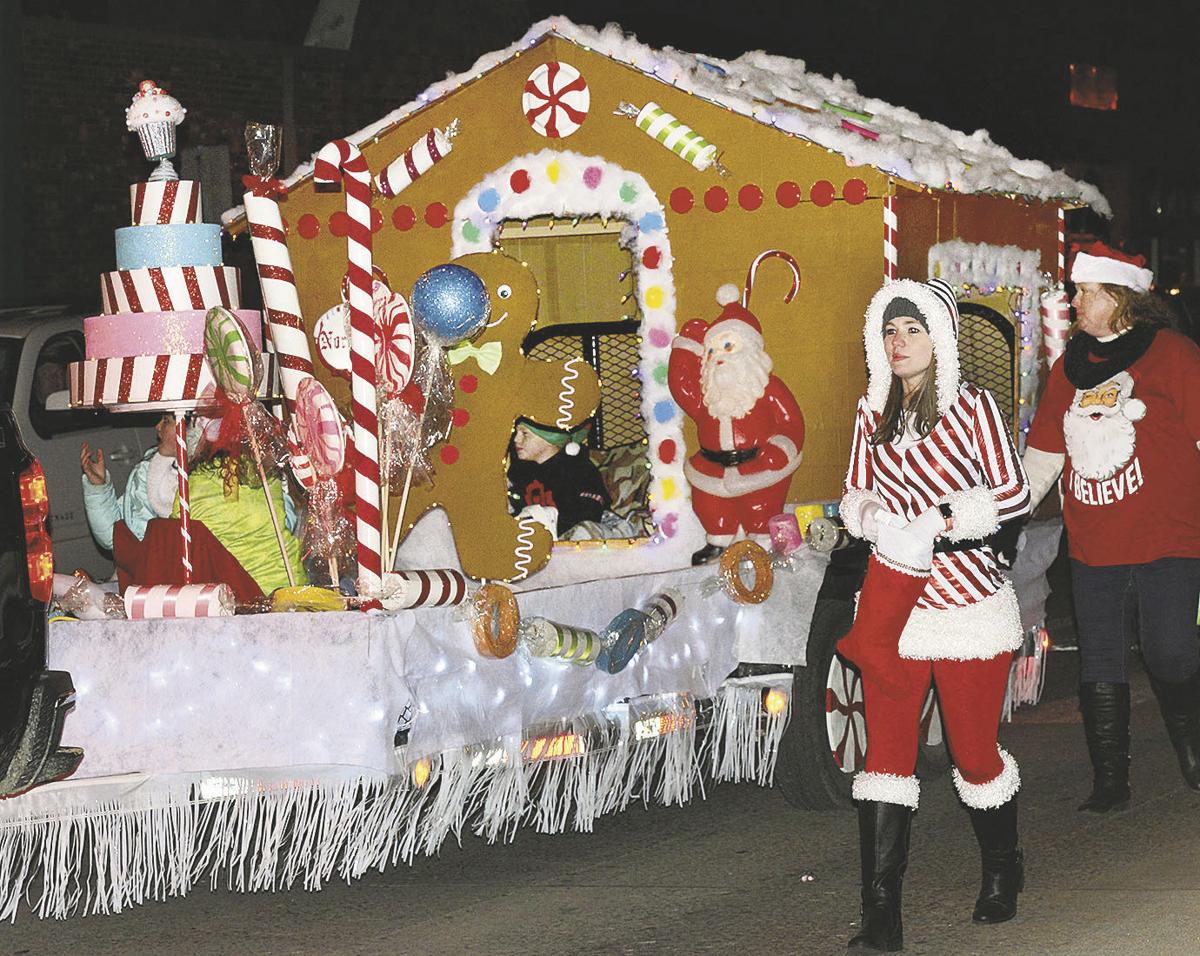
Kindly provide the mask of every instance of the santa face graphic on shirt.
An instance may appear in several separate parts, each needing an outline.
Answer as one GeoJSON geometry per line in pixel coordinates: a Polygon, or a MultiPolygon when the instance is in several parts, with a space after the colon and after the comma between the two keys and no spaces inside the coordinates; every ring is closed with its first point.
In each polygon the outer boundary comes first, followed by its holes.
{"type": "Polygon", "coordinates": [[[1110,478],[1133,458],[1136,448],[1135,422],[1144,417],[1146,410],[1144,402],[1132,397],[1134,382],[1128,371],[1122,371],[1094,388],[1076,390],[1075,397],[1064,416],[1063,425],[1065,442],[1074,473],[1085,479],[1102,480],[1110,478]]]}

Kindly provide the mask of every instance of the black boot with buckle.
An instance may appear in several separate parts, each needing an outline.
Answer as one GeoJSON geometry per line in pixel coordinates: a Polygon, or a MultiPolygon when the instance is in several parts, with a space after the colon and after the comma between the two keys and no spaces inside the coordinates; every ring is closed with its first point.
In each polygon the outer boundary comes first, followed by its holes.
{"type": "Polygon", "coordinates": [[[1080,701],[1088,749],[1094,772],[1093,790],[1089,797],[1079,806],[1077,810],[1101,813],[1127,809],[1131,795],[1129,786],[1130,740],[1130,697],[1129,684],[1101,683],[1084,683],[1080,687],[1080,701]]]}
{"type": "Polygon", "coordinates": [[[1015,796],[999,807],[985,810],[968,808],[981,853],[982,871],[981,889],[971,919],[977,923],[997,923],[1011,920],[1017,913],[1017,894],[1024,888],[1023,852],[1018,848],[1017,817],[1017,802],[1015,796]]]}
{"type": "Polygon", "coordinates": [[[1151,675],[1150,680],[1158,701],[1169,738],[1176,752],[1182,774],[1189,788],[1200,792],[1200,671],[1186,681],[1174,683],[1162,681],[1151,675]]]}
{"type": "Polygon", "coordinates": [[[910,826],[913,811],[908,806],[872,801],[859,801],[858,812],[862,877],[862,929],[848,943],[848,949],[898,953],[903,947],[903,932],[901,914],[901,887],[908,860],[910,826]]]}

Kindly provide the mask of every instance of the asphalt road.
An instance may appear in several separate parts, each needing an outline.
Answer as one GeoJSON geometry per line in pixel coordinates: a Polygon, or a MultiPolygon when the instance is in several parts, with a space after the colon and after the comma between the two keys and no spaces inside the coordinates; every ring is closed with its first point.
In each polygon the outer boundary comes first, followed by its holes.
{"type": "MultiPolygon", "coordinates": [[[[749,785],[721,785],[687,807],[637,809],[604,819],[594,833],[545,836],[523,830],[511,845],[489,845],[472,837],[460,848],[451,843],[437,857],[313,893],[301,890],[251,895],[203,889],[184,899],[146,905],[117,916],[42,922],[26,911],[0,933],[0,954],[388,954],[568,954],[841,953],[857,918],[856,830],[853,812],[799,812],[776,791],[749,785]]],[[[926,781],[914,831],[905,907],[907,952],[930,954],[1200,954],[1200,798],[1182,785],[1145,679],[1135,683],[1133,806],[1121,816],[1099,817],[1075,812],[1089,775],[1072,691],[1075,654],[1052,654],[1050,697],[1003,729],[1003,744],[1020,760],[1024,785],[1020,796],[1028,881],[1016,921],[998,926],[976,927],[968,920],[978,882],[977,853],[966,817],[947,777],[926,781]]]]}

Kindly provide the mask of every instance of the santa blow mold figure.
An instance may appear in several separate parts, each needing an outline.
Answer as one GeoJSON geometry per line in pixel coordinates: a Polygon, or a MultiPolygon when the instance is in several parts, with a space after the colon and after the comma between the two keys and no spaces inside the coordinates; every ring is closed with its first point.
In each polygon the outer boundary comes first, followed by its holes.
{"type": "Polygon", "coordinates": [[[693,556],[693,565],[714,559],[740,535],[750,536],[769,546],[769,519],[783,511],[791,476],[800,464],[804,433],[803,415],[789,388],[772,372],[772,358],[765,352],[761,324],[747,306],[757,268],[766,258],[778,258],[790,265],[794,282],[784,302],[790,302],[801,284],[799,271],[793,257],[774,249],[758,256],[750,267],[740,302],[729,295],[719,295],[725,309],[711,325],[697,318],[686,323],[673,342],[669,366],[669,386],[674,399],[696,423],[700,448],[684,469],[692,490],[692,506],[706,533],[708,544],[693,556]]]}

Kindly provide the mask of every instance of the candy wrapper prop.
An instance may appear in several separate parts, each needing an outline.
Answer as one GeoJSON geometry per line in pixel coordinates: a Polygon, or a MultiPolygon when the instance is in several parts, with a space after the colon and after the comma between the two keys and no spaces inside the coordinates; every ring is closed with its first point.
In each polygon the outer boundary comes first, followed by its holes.
{"type": "Polygon", "coordinates": [[[393,198],[448,155],[453,149],[453,140],[459,131],[458,119],[454,119],[444,130],[432,128],[374,178],[374,186],[385,198],[393,198]]]}
{"type": "Polygon", "coordinates": [[[319,186],[343,185],[346,199],[347,229],[347,272],[351,321],[351,401],[354,432],[355,516],[358,568],[358,586],[360,593],[373,593],[379,590],[382,568],[382,536],[372,279],[371,195],[369,169],[357,147],[345,140],[334,140],[319,151],[314,162],[314,182],[319,186]]]}
{"type": "Polygon", "coordinates": [[[120,595],[103,587],[90,579],[84,572],[78,572],[74,575],[54,574],[53,583],[53,594],[61,612],[72,615],[81,620],[126,619],[124,603],[120,595]]]}
{"type": "Polygon", "coordinates": [[[296,439],[315,477],[309,491],[309,503],[305,545],[307,552],[324,559],[328,563],[332,587],[338,587],[338,558],[353,551],[354,538],[352,529],[346,515],[336,478],[345,463],[345,437],[342,422],[334,401],[324,386],[313,377],[300,383],[295,404],[293,423],[296,439]]]}
{"type": "Polygon", "coordinates": [[[596,659],[596,667],[613,675],[621,672],[644,646],[656,641],[678,615],[682,602],[682,596],[676,590],[670,589],[657,595],[642,609],[626,609],[616,616],[601,635],[601,648],[596,659]]]}
{"type": "Polygon", "coordinates": [[[1070,304],[1064,290],[1060,287],[1056,287],[1043,293],[1040,298],[1040,311],[1043,342],[1047,358],[1047,366],[1053,366],[1065,349],[1070,329],[1070,304]]]}
{"type": "Polygon", "coordinates": [[[777,555],[788,555],[795,551],[803,545],[804,541],[796,515],[792,513],[785,513],[771,517],[768,522],[772,548],[777,555]]]}
{"type": "Polygon", "coordinates": [[[516,648],[518,628],[520,620],[519,610],[515,596],[511,590],[503,585],[491,583],[481,586],[472,599],[473,620],[472,631],[477,651],[484,657],[501,658],[509,656],[516,648]]]}
{"type": "Polygon", "coordinates": [[[518,630],[519,641],[529,654],[536,657],[554,657],[576,665],[585,666],[594,663],[602,648],[600,635],[589,629],[562,624],[542,617],[532,617],[521,621],[518,630]]]}
{"type": "Polygon", "coordinates": [[[622,102],[614,113],[633,118],[640,130],[702,172],[713,167],[722,177],[728,172],[719,162],[719,153],[717,147],[655,103],[649,102],[641,109],[631,104],[622,102]]]}
{"type": "Polygon", "coordinates": [[[423,607],[447,607],[460,605],[468,599],[467,581],[463,573],[455,569],[434,569],[430,570],[407,570],[385,573],[380,600],[386,610],[412,609],[423,607]]]}
{"type": "MultiPolygon", "coordinates": [[[[278,517],[271,496],[264,464],[263,438],[272,435],[274,421],[254,399],[262,376],[261,356],[238,319],[231,311],[218,307],[210,310],[206,318],[205,339],[205,354],[218,390],[218,401],[225,400],[234,407],[226,412],[227,417],[240,414],[242,429],[248,442],[267,502],[267,507],[289,583],[294,586],[295,581],[278,517]]],[[[184,513],[181,493],[181,520],[184,513]]]]}
{"type": "Polygon", "coordinates": [[[770,518],[783,512],[792,474],[800,466],[804,435],[804,417],[788,385],[771,372],[772,362],[764,347],[761,323],[748,307],[759,266],[770,258],[782,261],[791,271],[792,285],[783,302],[790,303],[800,287],[800,272],[793,258],[779,249],[760,253],[750,265],[741,295],[734,286],[722,291],[723,311],[711,325],[699,319],[688,320],[672,343],[667,382],[678,405],[695,421],[700,449],[685,465],[685,475],[692,488],[692,506],[706,533],[707,545],[692,557],[696,565],[714,558],[740,534],[768,536],[770,518]]]}
{"type": "Polygon", "coordinates": [[[773,588],[774,574],[770,557],[764,549],[756,543],[748,540],[743,540],[731,545],[720,557],[720,581],[725,592],[735,601],[742,604],[759,604],[766,600],[773,588]],[[742,567],[744,563],[749,565],[753,573],[753,585],[747,585],[742,576],[742,567]]]}
{"type": "Polygon", "coordinates": [[[248,190],[243,197],[251,241],[261,287],[268,328],[279,367],[280,380],[289,410],[293,406],[299,382],[313,375],[312,359],[278,203],[275,197],[286,194],[286,187],[274,177],[279,166],[281,131],[278,126],[250,123],[246,127],[246,142],[251,174],[245,181],[248,190]]]}
{"type": "Polygon", "coordinates": [[[177,100],[155,84],[154,80],[143,80],[126,111],[127,130],[137,133],[147,160],[160,162],[148,179],[152,182],[175,180],[179,178],[170,161],[176,152],[176,127],[185,119],[186,111],[177,100]]]}
{"type": "Polygon", "coordinates": [[[165,618],[186,618],[232,616],[235,612],[235,598],[232,590],[226,584],[197,584],[193,585],[178,585],[130,586],[124,593],[125,613],[130,620],[165,618]]]}

